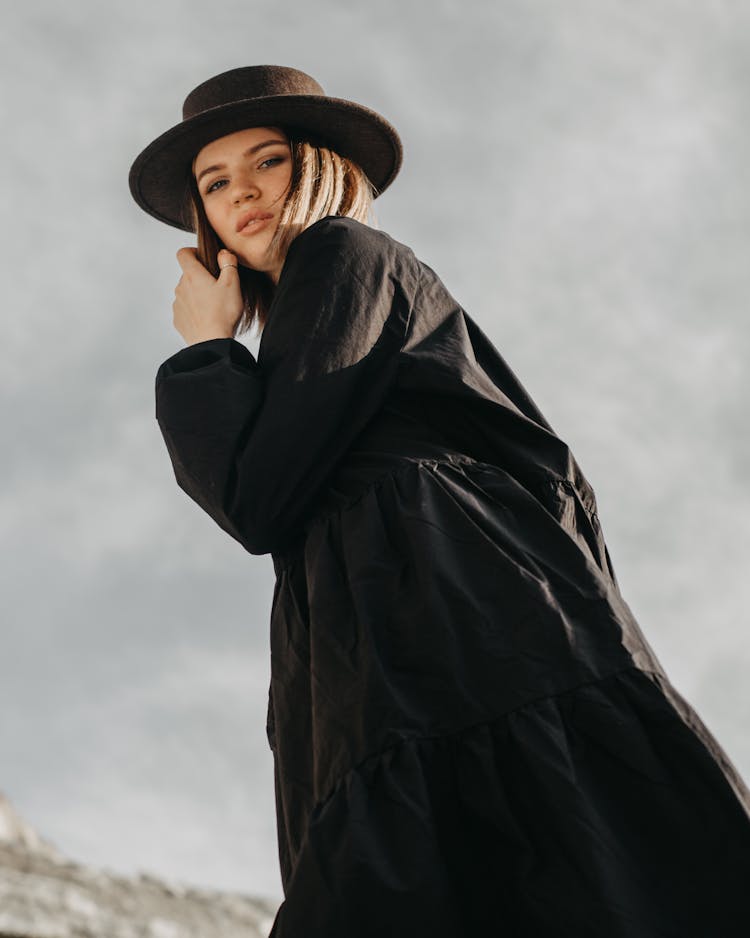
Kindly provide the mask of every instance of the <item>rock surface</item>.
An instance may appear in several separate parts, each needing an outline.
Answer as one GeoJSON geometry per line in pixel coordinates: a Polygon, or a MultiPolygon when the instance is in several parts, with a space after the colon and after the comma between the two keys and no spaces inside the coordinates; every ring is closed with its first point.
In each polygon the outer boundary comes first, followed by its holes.
{"type": "Polygon", "coordinates": [[[130,878],[95,869],[68,859],[20,818],[5,797],[0,793],[0,938],[220,938],[267,938],[276,910],[276,903],[260,898],[174,884],[146,874],[130,878]]]}

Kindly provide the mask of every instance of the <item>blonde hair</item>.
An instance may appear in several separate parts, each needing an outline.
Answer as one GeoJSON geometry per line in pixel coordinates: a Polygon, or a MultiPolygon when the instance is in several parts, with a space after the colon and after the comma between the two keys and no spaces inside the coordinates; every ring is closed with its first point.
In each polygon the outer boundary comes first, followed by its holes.
{"type": "MultiPolygon", "coordinates": [[[[372,223],[373,187],[359,165],[328,148],[288,134],[292,160],[292,175],[277,229],[267,251],[271,257],[285,258],[288,248],[296,236],[315,222],[329,215],[346,216],[367,224],[372,223]]],[[[246,333],[254,324],[258,335],[266,323],[275,288],[269,275],[240,265],[239,270],[244,309],[235,331],[236,335],[246,333]]],[[[197,236],[197,257],[214,276],[219,276],[217,254],[224,245],[209,224],[195,179],[191,172],[189,189],[190,197],[189,211],[197,236]]]]}

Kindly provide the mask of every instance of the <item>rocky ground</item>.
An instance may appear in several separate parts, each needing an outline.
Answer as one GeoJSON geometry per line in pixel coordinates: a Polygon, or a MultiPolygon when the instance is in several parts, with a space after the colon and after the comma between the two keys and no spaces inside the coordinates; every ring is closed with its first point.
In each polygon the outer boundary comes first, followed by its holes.
{"type": "Polygon", "coordinates": [[[43,839],[17,815],[7,800],[0,793],[0,938],[220,938],[267,938],[277,905],[261,898],[178,885],[144,874],[134,877],[119,876],[71,861],[43,839]]]}

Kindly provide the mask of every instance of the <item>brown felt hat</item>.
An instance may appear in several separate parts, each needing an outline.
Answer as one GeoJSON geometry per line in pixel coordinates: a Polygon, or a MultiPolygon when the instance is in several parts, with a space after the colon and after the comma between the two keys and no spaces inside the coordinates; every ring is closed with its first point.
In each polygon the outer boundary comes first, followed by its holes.
{"type": "Polygon", "coordinates": [[[383,117],[366,107],[347,100],[329,97],[312,77],[294,68],[264,65],[233,69],[209,79],[198,86],[185,98],[182,121],[158,137],[141,152],[132,165],[129,176],[130,190],[135,200],[147,213],[168,224],[187,231],[194,230],[188,210],[188,184],[194,158],[205,145],[222,136],[253,126],[279,126],[332,149],[355,162],[362,168],[378,194],[382,193],[397,175],[402,161],[402,146],[396,130],[383,117]]]}

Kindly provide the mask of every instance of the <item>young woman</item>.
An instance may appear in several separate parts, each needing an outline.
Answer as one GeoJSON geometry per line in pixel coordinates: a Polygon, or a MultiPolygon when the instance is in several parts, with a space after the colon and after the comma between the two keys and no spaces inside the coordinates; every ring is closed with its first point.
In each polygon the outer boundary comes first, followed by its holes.
{"type": "Polygon", "coordinates": [[[595,495],[567,445],[556,435],[508,365],[436,276],[411,250],[366,223],[371,199],[391,184],[401,164],[400,138],[383,118],[358,104],[326,96],[314,79],[292,68],[252,67],[225,72],[197,87],[185,101],[183,121],[152,142],[131,167],[130,188],[140,207],[166,223],[198,233],[198,250],[182,248],[173,322],[187,344],[158,368],[156,411],[179,485],[251,554],[271,553],[277,578],[271,613],[271,678],[267,730],[274,756],[280,861],[285,896],[271,933],[278,938],[524,936],[531,938],[728,938],[750,934],[750,794],[725,752],[667,677],[620,593],[598,518],[595,495]],[[257,359],[234,337],[254,323],[263,329],[257,359]]]}

